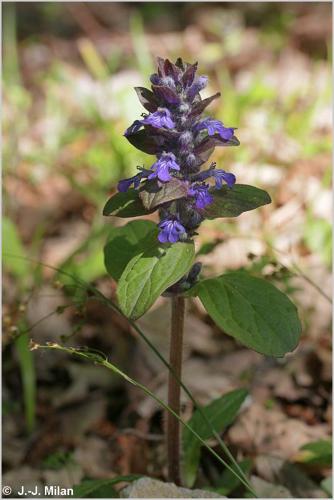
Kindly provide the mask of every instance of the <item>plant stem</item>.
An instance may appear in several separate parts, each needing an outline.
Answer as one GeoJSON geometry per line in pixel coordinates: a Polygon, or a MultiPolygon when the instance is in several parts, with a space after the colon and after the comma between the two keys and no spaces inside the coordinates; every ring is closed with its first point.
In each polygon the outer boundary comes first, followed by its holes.
{"type": "Polygon", "coordinates": [[[258,498],[255,492],[244,478],[238,475],[234,469],[219,456],[197,432],[165,403],[147,388],[143,385],[132,379],[125,373],[109,362],[107,356],[103,359],[100,353],[90,352],[85,349],[85,351],[80,351],[80,348],[69,347],[65,347],[58,344],[38,345],[40,344],[31,343],[31,350],[40,349],[57,349],[66,352],[70,354],[74,354],[89,360],[94,361],[94,363],[105,367],[122,377],[125,380],[134,386],[140,388],[146,394],[156,401],[164,409],[172,413],[179,422],[193,434],[206,449],[223,465],[229,469],[231,473],[238,477],[241,483],[245,485],[254,496],[254,497],[258,498]]]}
{"type": "MultiPolygon", "coordinates": [[[[170,364],[178,378],[181,379],[182,367],[183,335],[184,325],[185,300],[182,296],[172,296],[171,330],[170,347],[170,364]]],[[[166,435],[167,443],[168,473],[168,480],[173,482],[178,485],[181,485],[180,458],[180,424],[173,414],[167,412],[167,431],[166,435]]],[[[181,388],[179,382],[171,372],[169,372],[168,383],[168,405],[176,414],[180,415],[180,392],[181,388]]]]}
{"type": "MultiPolygon", "coordinates": [[[[98,300],[106,306],[119,314],[126,319],[138,334],[168,369],[169,373],[173,375],[193,403],[195,408],[198,410],[203,420],[212,431],[222,449],[230,459],[235,469],[220,456],[185,422],[180,418],[178,414],[175,414],[175,418],[191,432],[213,456],[236,477],[252,494],[254,498],[258,498],[257,494],[251,486],[247,477],[223,441],[202,409],[189,390],[176,374],[174,370],[154,345],[142,331],[134,321],[124,315],[124,313],[111,300],[106,298],[97,288],[87,283],[80,279],[76,278],[71,274],[63,270],[37,260],[15,255],[11,255],[11,257],[29,261],[43,266],[49,269],[56,271],[61,275],[71,278],[78,285],[71,285],[76,288],[89,291],[93,294],[93,298],[98,300]]],[[[157,398],[145,388],[147,394],[157,401],[166,410],[172,412],[169,406],[165,404],[157,398]]],[[[73,354],[68,348],[57,346],[57,348],[73,354]]],[[[55,348],[55,346],[37,346],[40,348],[55,348]]],[[[36,324],[25,331],[30,331],[36,324]]],[[[145,389],[137,384],[138,388],[145,389]]],[[[121,374],[125,379],[125,374],[121,374]]],[[[130,382],[135,385],[134,381],[130,382]]]]}

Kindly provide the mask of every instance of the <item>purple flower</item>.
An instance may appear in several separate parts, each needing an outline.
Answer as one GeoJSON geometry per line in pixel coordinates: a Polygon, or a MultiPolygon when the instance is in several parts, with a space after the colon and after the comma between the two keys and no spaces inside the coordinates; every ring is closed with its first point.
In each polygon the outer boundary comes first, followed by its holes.
{"type": "Polygon", "coordinates": [[[236,176],[232,173],[225,172],[224,170],[220,169],[213,169],[211,175],[211,176],[215,178],[215,188],[219,190],[222,186],[222,181],[225,181],[229,188],[232,188],[236,181],[236,176]]]}
{"type": "Polygon", "coordinates": [[[208,77],[204,76],[200,76],[199,78],[194,81],[187,91],[187,98],[192,102],[196,95],[197,94],[206,87],[208,81],[208,77]]]}
{"type": "Polygon", "coordinates": [[[165,128],[172,129],[176,126],[175,125],[174,121],[172,120],[171,113],[167,108],[160,108],[155,112],[150,114],[142,120],[140,121],[144,124],[150,125],[156,128],[165,128]]]}
{"type": "Polygon", "coordinates": [[[223,125],[223,123],[218,120],[213,119],[209,118],[206,118],[200,122],[195,126],[195,130],[198,131],[205,129],[207,129],[209,137],[215,134],[216,133],[218,133],[222,139],[227,140],[231,139],[234,133],[234,128],[228,128],[223,125]]]}
{"type": "Polygon", "coordinates": [[[163,153],[159,159],[152,165],[151,170],[154,170],[148,177],[148,179],[158,178],[161,182],[166,182],[170,181],[172,177],[169,172],[171,170],[175,170],[179,171],[180,167],[176,161],[175,155],[172,153],[163,153]]]}
{"type": "Polygon", "coordinates": [[[160,76],[156,74],[152,74],[150,78],[151,83],[154,85],[160,85],[169,87],[173,89],[175,89],[175,82],[173,77],[172,76],[158,77],[160,76]]]}
{"type": "Polygon", "coordinates": [[[225,181],[227,183],[228,187],[232,188],[236,181],[235,174],[227,172],[222,169],[215,169],[214,166],[209,169],[205,170],[194,176],[192,178],[193,181],[200,182],[205,180],[213,176],[215,180],[215,188],[219,190],[222,186],[222,181],[225,181]]]}
{"type": "Polygon", "coordinates": [[[180,236],[186,233],[184,226],[176,219],[165,219],[160,222],[158,226],[160,230],[158,238],[161,243],[173,243],[177,242],[180,238],[180,236]]]}
{"type": "Polygon", "coordinates": [[[199,209],[204,209],[208,204],[212,203],[213,199],[213,198],[209,192],[209,185],[204,183],[202,184],[192,184],[189,189],[188,192],[189,195],[194,197],[195,199],[195,207],[199,209]]]}
{"type": "Polygon", "coordinates": [[[155,85],[160,85],[161,83],[161,76],[160,78],[158,74],[157,74],[155,73],[151,75],[150,78],[151,83],[155,85]]]}
{"type": "Polygon", "coordinates": [[[127,192],[130,187],[133,183],[135,190],[139,187],[140,183],[143,178],[147,178],[150,172],[150,171],[145,169],[141,169],[141,171],[133,177],[119,181],[118,185],[117,187],[119,192],[127,192]]]}
{"type": "Polygon", "coordinates": [[[166,108],[158,108],[158,110],[153,113],[151,113],[142,120],[135,120],[131,126],[124,132],[126,137],[135,133],[144,125],[150,125],[156,128],[164,128],[171,129],[175,128],[175,124],[172,119],[170,111],[166,108]]]}

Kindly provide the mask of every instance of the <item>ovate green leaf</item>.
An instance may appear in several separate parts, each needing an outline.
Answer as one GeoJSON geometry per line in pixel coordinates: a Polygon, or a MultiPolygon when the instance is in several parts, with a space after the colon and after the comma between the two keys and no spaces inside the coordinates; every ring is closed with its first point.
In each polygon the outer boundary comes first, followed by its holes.
{"type": "Polygon", "coordinates": [[[104,248],[104,263],[107,271],[117,282],[123,271],[129,262],[134,256],[139,255],[148,246],[152,245],[156,239],[156,224],[150,221],[140,220],[132,221],[121,227],[112,227],[110,232],[108,241],[104,248]]]}
{"type": "Polygon", "coordinates": [[[308,443],[302,446],[297,456],[299,462],[318,465],[319,466],[326,466],[331,467],[332,463],[332,440],[328,439],[329,440],[320,440],[308,443]]]}
{"type": "Polygon", "coordinates": [[[246,211],[252,210],[271,202],[269,194],[265,191],[256,187],[242,184],[236,184],[231,188],[224,186],[218,190],[214,189],[210,190],[213,200],[212,204],[207,205],[203,212],[206,218],[211,219],[226,217],[235,217],[246,211]]]}
{"type": "MultiPolygon", "coordinates": [[[[228,495],[241,485],[240,481],[236,475],[232,473],[232,471],[226,468],[223,472],[221,476],[215,485],[214,491],[224,496],[228,495]]],[[[251,471],[252,463],[250,459],[247,458],[239,462],[239,467],[244,473],[246,476],[251,471]]],[[[238,473],[238,470],[234,464],[231,464],[232,469],[238,473]]]]}
{"type": "Polygon", "coordinates": [[[103,215],[108,216],[116,216],[124,218],[142,216],[153,212],[154,210],[149,210],[144,207],[142,202],[139,196],[138,190],[132,188],[125,192],[119,192],[113,195],[107,202],[103,210],[103,215]]]}
{"type": "Polygon", "coordinates": [[[147,132],[149,131],[144,129],[132,134],[127,135],[126,138],[134,147],[148,154],[154,155],[160,150],[161,146],[158,139],[147,132]]]}
{"type": "MultiPolygon", "coordinates": [[[[221,397],[213,401],[202,410],[206,415],[216,432],[222,432],[227,426],[231,424],[236,417],[240,408],[248,393],[246,389],[238,389],[228,393],[221,397]]],[[[190,487],[193,485],[196,477],[200,455],[201,444],[196,437],[185,427],[183,437],[184,463],[184,473],[187,485],[190,487]]],[[[196,410],[188,423],[195,432],[204,440],[211,438],[213,435],[212,429],[204,422],[200,412],[196,410]]]]}
{"type": "Polygon", "coordinates": [[[157,228],[155,233],[145,248],[134,256],[127,265],[119,281],[117,292],[119,304],[124,314],[133,319],[137,319],[145,313],[160,295],[164,291],[184,276],[189,270],[193,262],[195,253],[193,241],[187,242],[180,242],[172,244],[160,244],[157,238],[158,234],[157,228]]]}
{"type": "Polygon", "coordinates": [[[194,295],[198,295],[208,313],[220,328],[243,344],[265,355],[280,357],[294,349],[298,342],[301,331],[301,326],[295,306],[287,296],[270,283],[262,279],[254,277],[245,272],[229,272],[217,278],[200,281],[190,292],[194,295]]]}

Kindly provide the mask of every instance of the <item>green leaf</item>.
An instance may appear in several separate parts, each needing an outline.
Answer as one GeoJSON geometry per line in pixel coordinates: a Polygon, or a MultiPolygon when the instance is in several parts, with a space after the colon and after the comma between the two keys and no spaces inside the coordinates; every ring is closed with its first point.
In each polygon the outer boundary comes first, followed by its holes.
{"type": "Polygon", "coordinates": [[[190,292],[193,295],[198,295],[208,313],[218,326],[226,333],[230,335],[243,344],[265,355],[280,357],[294,349],[298,342],[301,331],[301,326],[295,306],[288,297],[270,283],[262,279],[254,277],[245,272],[236,271],[228,273],[217,278],[200,281],[190,292]]]}
{"type": "Polygon", "coordinates": [[[145,153],[149,154],[154,155],[161,149],[161,145],[160,145],[156,138],[149,134],[147,130],[145,129],[132,134],[127,135],[126,138],[134,147],[145,153]]]}
{"type": "Polygon", "coordinates": [[[305,234],[305,242],[312,252],[318,253],[326,265],[330,267],[331,263],[332,255],[332,226],[331,222],[325,219],[320,218],[309,215],[307,218],[304,230],[305,234]]]}
{"type": "Polygon", "coordinates": [[[237,217],[243,212],[255,209],[271,202],[271,198],[267,192],[253,186],[241,184],[235,184],[232,189],[225,185],[220,190],[211,189],[210,192],[213,197],[213,202],[203,210],[204,216],[209,219],[213,219],[223,217],[237,217]]]}
{"type": "Polygon", "coordinates": [[[308,443],[304,445],[300,448],[301,452],[302,453],[298,453],[298,462],[310,464],[315,464],[321,466],[326,466],[331,467],[332,463],[332,442],[329,438],[328,440],[320,440],[313,442],[308,443]]]}
{"type": "Polygon", "coordinates": [[[213,241],[209,241],[202,244],[196,254],[197,256],[206,255],[212,252],[216,247],[218,245],[224,242],[223,238],[218,238],[213,241]]]}
{"type": "Polygon", "coordinates": [[[25,258],[26,254],[15,224],[8,218],[4,216],[2,223],[2,240],[3,256],[4,268],[20,279],[28,276],[31,270],[31,266],[25,258]]]}
{"type": "Polygon", "coordinates": [[[73,452],[69,451],[60,451],[60,450],[51,453],[45,457],[42,461],[42,469],[60,470],[65,467],[76,463],[73,457],[73,452]]]}
{"type": "Polygon", "coordinates": [[[332,481],[332,477],[328,477],[324,479],[323,479],[320,484],[321,484],[321,487],[329,496],[330,499],[333,495],[332,481]]]}
{"type": "Polygon", "coordinates": [[[139,194],[138,190],[132,188],[125,192],[119,192],[113,195],[107,202],[103,210],[103,216],[116,216],[124,218],[141,216],[146,215],[153,212],[155,210],[149,210],[145,209],[141,200],[139,194]]]}
{"type": "Polygon", "coordinates": [[[112,227],[110,232],[108,241],[104,248],[104,261],[107,272],[117,281],[118,281],[130,260],[135,256],[140,254],[147,246],[151,245],[156,239],[156,233],[157,229],[156,224],[150,221],[140,220],[132,221],[121,227],[112,227]]]}
{"type": "MultiPolygon", "coordinates": [[[[211,423],[214,429],[218,432],[222,432],[225,428],[231,424],[236,417],[240,408],[248,393],[246,389],[238,389],[228,393],[213,401],[208,405],[202,409],[211,423]]],[[[189,429],[185,428],[183,436],[184,464],[184,473],[186,482],[189,487],[193,486],[198,468],[200,457],[201,442],[193,435],[189,429]]],[[[200,412],[196,410],[188,423],[195,432],[204,440],[211,438],[213,435],[211,428],[204,422],[200,412]]]]}
{"type": "MultiPolygon", "coordinates": [[[[241,483],[237,476],[233,474],[231,470],[225,468],[223,472],[221,477],[218,482],[215,486],[214,491],[224,496],[228,495],[241,485],[241,483]]],[[[239,462],[239,466],[242,471],[247,475],[250,471],[252,464],[251,460],[247,458],[239,462]]],[[[233,470],[238,472],[236,466],[232,465],[233,470]]]]}
{"type": "Polygon", "coordinates": [[[145,182],[145,189],[141,190],[139,195],[142,201],[143,206],[148,210],[154,211],[158,205],[181,198],[187,196],[188,188],[185,183],[178,179],[173,179],[169,182],[165,183],[161,186],[158,186],[156,180],[145,182]]]}
{"type": "Polygon", "coordinates": [[[78,498],[116,498],[119,496],[112,486],[120,482],[131,482],[141,477],[140,475],[129,475],[127,476],[119,476],[112,478],[108,479],[86,480],[82,481],[79,485],[74,485],[73,490],[73,497],[78,498]]]}
{"type": "Polygon", "coordinates": [[[127,265],[119,281],[117,292],[118,299],[120,307],[124,314],[129,318],[136,319],[143,315],[164,291],[184,276],[189,270],[193,263],[195,253],[193,241],[187,242],[180,242],[172,244],[160,244],[157,238],[158,234],[157,227],[149,242],[147,237],[145,241],[149,243],[141,252],[136,254],[127,265]]]}

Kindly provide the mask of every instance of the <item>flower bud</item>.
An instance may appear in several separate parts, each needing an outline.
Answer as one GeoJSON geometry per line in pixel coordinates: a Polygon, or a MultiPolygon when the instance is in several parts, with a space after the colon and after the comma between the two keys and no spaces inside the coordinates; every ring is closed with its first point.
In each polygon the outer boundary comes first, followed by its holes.
{"type": "Polygon", "coordinates": [[[200,262],[196,262],[192,267],[188,274],[187,281],[192,284],[195,283],[201,271],[202,267],[202,263],[200,262]]]}
{"type": "Polygon", "coordinates": [[[192,169],[197,166],[196,163],[196,156],[192,153],[188,155],[185,161],[186,165],[189,169],[192,169]]]}
{"type": "Polygon", "coordinates": [[[182,105],[181,103],[178,109],[181,114],[185,114],[189,112],[191,108],[190,104],[186,103],[182,103],[182,105]]]}
{"type": "Polygon", "coordinates": [[[188,90],[187,92],[187,96],[190,101],[192,101],[198,93],[206,87],[208,81],[208,77],[205,76],[201,76],[196,80],[194,82],[188,90]]]}
{"type": "Polygon", "coordinates": [[[179,138],[179,141],[182,146],[186,146],[192,143],[193,139],[193,135],[191,131],[189,130],[183,131],[179,138]]]}
{"type": "Polygon", "coordinates": [[[175,88],[175,84],[173,78],[169,76],[167,76],[161,79],[161,84],[164,85],[165,85],[171,88],[175,88]]]}

